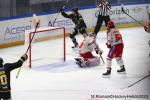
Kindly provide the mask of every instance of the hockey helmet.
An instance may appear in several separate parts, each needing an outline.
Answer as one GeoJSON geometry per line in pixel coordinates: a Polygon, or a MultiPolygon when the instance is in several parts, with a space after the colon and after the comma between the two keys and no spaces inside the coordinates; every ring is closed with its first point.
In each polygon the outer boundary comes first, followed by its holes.
{"type": "Polygon", "coordinates": [[[107,27],[110,28],[114,28],[115,26],[114,22],[113,21],[109,21],[107,24],[107,27]]]}
{"type": "Polygon", "coordinates": [[[78,13],[78,8],[76,7],[75,6],[72,10],[73,12],[78,13]]]}
{"type": "Polygon", "coordinates": [[[3,65],[3,60],[0,56],[0,66],[3,65]]]}

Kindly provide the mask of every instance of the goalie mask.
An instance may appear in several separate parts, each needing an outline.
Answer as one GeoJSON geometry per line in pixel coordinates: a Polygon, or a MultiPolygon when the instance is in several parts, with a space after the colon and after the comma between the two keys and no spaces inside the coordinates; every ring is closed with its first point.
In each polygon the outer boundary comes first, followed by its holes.
{"type": "Polygon", "coordinates": [[[0,56],[0,68],[3,64],[3,60],[0,56]]]}

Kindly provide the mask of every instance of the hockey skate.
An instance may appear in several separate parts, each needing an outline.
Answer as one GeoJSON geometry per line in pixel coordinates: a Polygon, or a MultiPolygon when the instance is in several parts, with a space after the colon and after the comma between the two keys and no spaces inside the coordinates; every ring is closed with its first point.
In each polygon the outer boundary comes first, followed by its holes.
{"type": "Polygon", "coordinates": [[[106,76],[111,74],[111,70],[106,70],[108,71],[102,74],[102,75],[106,76]]]}
{"type": "Polygon", "coordinates": [[[123,66],[125,65],[121,66],[121,69],[117,70],[118,73],[125,73],[126,71],[125,67],[123,66]]]}
{"type": "Polygon", "coordinates": [[[79,53],[79,49],[78,44],[73,46],[72,45],[72,49],[75,53],[79,53]]]}
{"type": "Polygon", "coordinates": [[[72,45],[72,49],[78,48],[78,43],[76,43],[73,47],[72,45]]]}
{"type": "Polygon", "coordinates": [[[107,69],[107,71],[101,75],[103,75],[103,77],[109,77],[111,73],[111,69],[107,69]]]}
{"type": "Polygon", "coordinates": [[[81,68],[91,67],[90,66],[90,64],[88,60],[85,60],[81,58],[75,58],[76,62],[77,65],[81,68]]]}

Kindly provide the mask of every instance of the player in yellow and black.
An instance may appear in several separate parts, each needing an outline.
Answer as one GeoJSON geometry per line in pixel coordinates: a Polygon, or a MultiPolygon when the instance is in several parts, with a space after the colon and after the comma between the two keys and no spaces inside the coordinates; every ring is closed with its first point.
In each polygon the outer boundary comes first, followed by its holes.
{"type": "Polygon", "coordinates": [[[10,78],[10,72],[15,69],[21,67],[25,60],[26,61],[28,57],[25,53],[24,55],[22,55],[20,59],[16,62],[12,63],[10,63],[2,64],[4,63],[2,58],[0,56],[0,100],[11,100],[11,93],[10,78]]]}

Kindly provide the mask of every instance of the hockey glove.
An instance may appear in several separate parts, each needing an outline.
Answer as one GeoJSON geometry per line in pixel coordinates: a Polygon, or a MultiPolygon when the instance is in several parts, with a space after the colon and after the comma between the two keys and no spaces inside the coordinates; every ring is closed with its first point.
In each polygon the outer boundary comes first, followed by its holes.
{"type": "Polygon", "coordinates": [[[26,54],[25,54],[21,56],[20,60],[23,62],[27,60],[28,59],[28,55],[26,54]]]}
{"type": "Polygon", "coordinates": [[[97,50],[95,49],[96,54],[99,54],[99,50],[97,50]]]}
{"type": "Polygon", "coordinates": [[[106,42],[107,48],[111,48],[111,45],[107,43],[106,42]]]}
{"type": "Polygon", "coordinates": [[[94,49],[96,53],[96,54],[100,54],[100,51],[98,46],[97,45],[94,49]]]}

